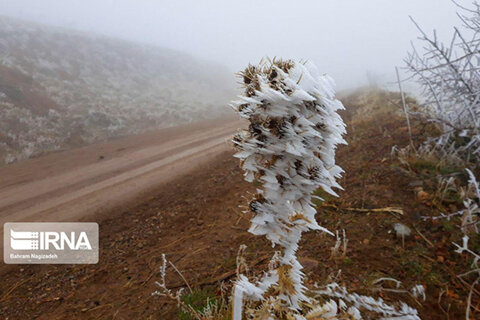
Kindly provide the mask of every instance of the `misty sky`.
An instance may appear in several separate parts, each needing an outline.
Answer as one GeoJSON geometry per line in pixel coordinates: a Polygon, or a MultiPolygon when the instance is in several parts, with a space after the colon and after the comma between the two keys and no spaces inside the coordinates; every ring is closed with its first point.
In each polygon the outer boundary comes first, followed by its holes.
{"type": "MultiPolygon", "coordinates": [[[[410,41],[419,35],[407,16],[412,15],[427,31],[436,28],[442,38],[448,39],[452,32],[452,26],[458,22],[455,12],[459,9],[449,0],[316,0],[306,1],[260,0],[254,1],[204,0],[0,0],[0,14],[124,38],[181,50],[197,56],[222,63],[234,71],[241,69],[249,62],[257,62],[263,56],[275,56],[287,58],[308,59],[314,61],[321,70],[332,75],[340,88],[355,86],[365,79],[367,69],[387,80],[391,80],[395,65],[401,66],[406,52],[410,47],[410,41]]],[[[467,6],[471,0],[457,0],[467,6]]]]}

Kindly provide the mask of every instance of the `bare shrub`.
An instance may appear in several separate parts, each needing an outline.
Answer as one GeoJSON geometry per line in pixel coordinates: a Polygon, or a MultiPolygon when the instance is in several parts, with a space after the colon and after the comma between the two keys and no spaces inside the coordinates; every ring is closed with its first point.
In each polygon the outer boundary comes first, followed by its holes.
{"type": "Polygon", "coordinates": [[[424,101],[418,108],[410,112],[426,121],[436,123],[442,133],[438,136],[429,138],[423,147],[450,158],[454,161],[460,160],[469,165],[478,166],[480,162],[480,37],[480,6],[476,1],[471,9],[463,8],[463,14],[458,14],[463,25],[454,28],[454,33],[449,44],[444,43],[439,40],[435,30],[430,36],[412,19],[419,30],[422,52],[412,45],[412,50],[405,60],[407,70],[422,88],[424,101]]]}

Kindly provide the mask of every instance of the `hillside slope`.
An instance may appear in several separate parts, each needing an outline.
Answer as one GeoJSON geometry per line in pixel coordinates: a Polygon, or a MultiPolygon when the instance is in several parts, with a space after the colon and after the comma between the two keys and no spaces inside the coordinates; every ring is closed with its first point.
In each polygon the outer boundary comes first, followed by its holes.
{"type": "Polygon", "coordinates": [[[229,72],[224,68],[172,50],[123,41],[101,36],[44,26],[0,16],[0,157],[10,162],[46,151],[93,142],[110,137],[142,132],[151,128],[162,128],[211,116],[213,112],[224,112],[225,106],[232,94],[233,84],[229,72]]]}

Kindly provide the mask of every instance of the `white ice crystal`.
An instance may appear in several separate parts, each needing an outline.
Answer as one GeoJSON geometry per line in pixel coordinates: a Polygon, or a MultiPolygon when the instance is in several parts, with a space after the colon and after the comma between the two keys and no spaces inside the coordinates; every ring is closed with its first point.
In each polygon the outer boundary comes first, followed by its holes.
{"type": "Polygon", "coordinates": [[[401,303],[399,307],[395,307],[386,303],[380,298],[378,299],[368,296],[359,295],[355,293],[350,293],[344,288],[335,283],[327,285],[325,289],[315,292],[320,296],[326,296],[332,298],[338,298],[352,305],[351,315],[355,315],[356,319],[361,319],[359,309],[363,309],[382,315],[380,319],[389,320],[420,320],[417,310],[410,307],[404,303],[401,303]]]}
{"type": "MultiPolygon", "coordinates": [[[[319,188],[335,196],[334,188],[342,189],[336,181],[340,176],[343,170],[335,164],[335,152],[337,144],[346,143],[342,136],[345,132],[345,125],[337,111],[344,108],[342,103],[335,98],[332,79],[326,75],[321,75],[311,62],[275,61],[268,63],[262,63],[258,66],[250,66],[241,74],[245,85],[245,93],[232,105],[242,117],[249,121],[249,128],[237,134],[233,141],[238,151],[235,156],[240,159],[246,180],[250,182],[255,180],[262,185],[250,203],[250,209],[254,214],[249,231],[255,235],[264,235],[275,245],[279,245],[282,249],[275,284],[279,289],[278,299],[291,310],[298,310],[300,301],[309,301],[304,292],[302,267],[295,256],[302,233],[312,229],[332,233],[318,224],[315,218],[316,211],[311,201],[313,192],[319,188]]],[[[246,278],[242,278],[236,287],[245,288],[245,293],[255,291],[245,285],[246,278]]]]}

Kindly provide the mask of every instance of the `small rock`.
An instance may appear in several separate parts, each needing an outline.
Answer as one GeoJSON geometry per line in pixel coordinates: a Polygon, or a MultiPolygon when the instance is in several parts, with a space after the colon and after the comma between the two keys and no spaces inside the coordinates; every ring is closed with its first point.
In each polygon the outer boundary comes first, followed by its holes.
{"type": "Polygon", "coordinates": [[[417,193],[417,195],[418,199],[422,201],[426,201],[431,196],[428,193],[422,190],[417,193]]]}

